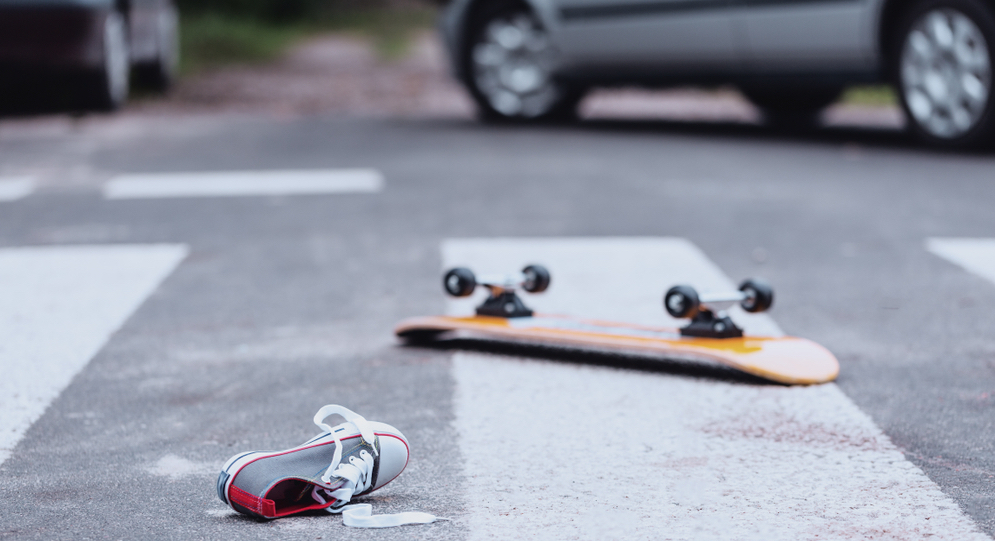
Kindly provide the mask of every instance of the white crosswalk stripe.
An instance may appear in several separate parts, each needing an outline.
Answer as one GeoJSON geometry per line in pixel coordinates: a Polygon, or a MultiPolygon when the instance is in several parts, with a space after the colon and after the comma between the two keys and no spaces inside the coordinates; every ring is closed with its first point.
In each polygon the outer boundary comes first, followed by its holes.
{"type": "Polygon", "coordinates": [[[172,271],[188,252],[183,245],[117,245],[111,246],[37,247],[0,249],[0,418],[0,465],[8,459],[14,448],[30,427],[112,335],[172,271]]]}
{"type": "Polygon", "coordinates": [[[382,191],[384,183],[382,173],[373,169],[332,169],[325,170],[245,171],[169,173],[128,174],[113,178],[104,185],[103,192],[106,199],[143,199],[211,197],[261,196],[355,193],[369,193],[382,191]]]}
{"type": "Polygon", "coordinates": [[[989,238],[928,238],[925,244],[927,249],[933,253],[977,275],[995,283],[995,239],[989,238]]]}
{"type": "Polygon", "coordinates": [[[18,176],[14,177],[8,176],[0,176],[0,202],[5,201],[15,201],[23,198],[34,192],[35,188],[35,183],[33,178],[28,176],[18,176]]]}
{"type": "MultiPolygon", "coordinates": [[[[809,387],[764,386],[459,352],[454,357],[455,423],[465,464],[467,520],[471,539],[864,539],[987,539],[953,501],[898,451],[881,430],[833,384],[809,387]]],[[[553,277],[548,294],[527,297],[526,302],[538,310],[661,325],[670,323],[661,306],[662,292],[675,283],[688,283],[702,289],[726,289],[733,284],[695,246],[678,238],[634,239],[476,239],[447,241],[442,246],[444,266],[466,265],[481,273],[514,271],[531,262],[547,265],[553,277]]],[[[754,335],[780,332],[768,316],[733,314],[754,335]]],[[[473,306],[464,300],[450,302],[449,313],[468,313],[473,306]]]]}

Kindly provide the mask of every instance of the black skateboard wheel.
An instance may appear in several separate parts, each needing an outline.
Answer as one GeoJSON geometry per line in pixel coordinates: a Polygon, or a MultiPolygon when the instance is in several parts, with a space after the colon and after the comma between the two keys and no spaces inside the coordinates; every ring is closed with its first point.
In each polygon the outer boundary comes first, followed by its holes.
{"type": "Polygon", "coordinates": [[[679,318],[692,318],[698,313],[700,304],[698,294],[692,287],[684,285],[679,285],[673,287],[668,290],[664,298],[664,305],[667,311],[672,317],[679,318]]]}
{"type": "Polygon", "coordinates": [[[747,279],[740,285],[739,290],[745,293],[748,297],[741,302],[741,307],[748,312],[756,313],[765,311],[769,309],[773,302],[773,291],[770,285],[766,281],[759,279],[747,279]]]}
{"type": "Polygon", "coordinates": [[[550,282],[550,275],[548,271],[545,267],[538,265],[529,265],[522,270],[525,279],[522,285],[523,289],[531,293],[537,293],[545,291],[548,287],[550,282]]]}
{"type": "Polygon", "coordinates": [[[476,287],[476,280],[472,271],[466,268],[458,267],[448,271],[444,277],[443,284],[447,293],[455,297],[463,297],[471,295],[476,287]]]}

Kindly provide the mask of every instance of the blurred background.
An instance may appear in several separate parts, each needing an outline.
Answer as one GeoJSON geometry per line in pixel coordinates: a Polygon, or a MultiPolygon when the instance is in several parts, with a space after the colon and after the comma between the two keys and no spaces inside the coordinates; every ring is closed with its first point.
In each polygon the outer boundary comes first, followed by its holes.
{"type": "MultiPolygon", "coordinates": [[[[284,114],[340,113],[383,116],[472,118],[484,108],[475,105],[471,93],[455,79],[438,26],[444,4],[422,0],[175,0],[145,0],[102,6],[99,1],[84,8],[70,0],[35,3],[18,0],[0,1],[0,114],[9,118],[27,115],[118,111],[149,113],[233,111],[271,111],[284,114]],[[121,11],[122,23],[106,14],[121,11]]],[[[731,84],[711,81],[703,86],[693,79],[667,83],[663,91],[630,79],[587,88],[576,109],[581,119],[656,119],[763,124],[765,114],[731,84]]],[[[863,83],[834,86],[832,106],[821,112],[814,124],[894,130],[906,124],[894,92],[888,85],[863,83]]]]}
{"type": "Polygon", "coordinates": [[[507,525],[533,524],[536,539],[620,537],[616,524],[642,521],[640,538],[707,538],[711,527],[744,539],[989,539],[995,532],[995,241],[992,135],[995,125],[991,45],[995,43],[995,0],[452,0],[443,4],[414,0],[0,0],[0,502],[0,538],[221,538],[313,539],[343,533],[325,516],[260,524],[235,518],[214,490],[221,461],[243,449],[284,447],[310,436],[309,416],[324,403],[335,402],[402,428],[419,451],[408,472],[374,512],[422,510],[455,520],[416,530],[357,533],[364,539],[515,539],[478,526],[491,518],[507,525]],[[593,402],[606,378],[584,357],[555,363],[556,378],[529,372],[547,353],[506,351],[492,360],[505,376],[466,378],[479,364],[445,348],[401,348],[391,329],[404,318],[444,312],[443,265],[467,265],[482,275],[547,263],[546,250],[566,257],[552,279],[583,269],[583,287],[561,290],[575,316],[603,304],[611,314],[647,314],[646,324],[672,325],[661,302],[672,276],[763,277],[776,289],[771,324],[828,347],[842,364],[837,384],[800,389],[758,385],[672,363],[626,374],[632,388],[593,402]],[[618,465],[620,491],[604,491],[600,480],[518,427],[523,413],[577,411],[578,424],[549,423],[579,439],[567,446],[587,452],[592,429],[625,417],[639,426],[680,419],[684,427],[664,445],[614,435],[589,456],[618,465]],[[506,468],[475,462],[500,440],[526,452],[539,470],[506,484],[506,468]],[[527,445],[460,429],[490,425],[492,418],[509,424],[527,445]],[[661,474],[642,497],[627,487],[646,470],[661,474]],[[550,491],[544,482],[553,477],[588,490],[550,491]],[[735,404],[773,408],[753,417],[735,404]],[[481,254],[480,264],[456,259],[456,253],[481,254]],[[490,400],[507,388],[523,399],[490,400]],[[553,393],[526,385],[547,380],[553,393]]]}

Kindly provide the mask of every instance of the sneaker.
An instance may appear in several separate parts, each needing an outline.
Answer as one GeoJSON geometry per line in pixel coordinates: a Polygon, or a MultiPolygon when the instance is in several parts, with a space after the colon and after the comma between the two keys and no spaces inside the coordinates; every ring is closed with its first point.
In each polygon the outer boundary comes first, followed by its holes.
{"type": "Polygon", "coordinates": [[[409,454],[408,442],[400,431],[385,423],[371,422],[342,406],[328,405],[318,411],[313,420],[324,432],[297,447],[279,452],[251,452],[239,454],[229,459],[222,469],[217,482],[218,497],[236,511],[253,517],[272,519],[313,510],[325,509],[333,513],[342,511],[353,497],[368,494],[384,486],[398,476],[407,465],[409,454]],[[333,427],[324,423],[324,419],[334,414],[342,416],[347,422],[333,427]]]}

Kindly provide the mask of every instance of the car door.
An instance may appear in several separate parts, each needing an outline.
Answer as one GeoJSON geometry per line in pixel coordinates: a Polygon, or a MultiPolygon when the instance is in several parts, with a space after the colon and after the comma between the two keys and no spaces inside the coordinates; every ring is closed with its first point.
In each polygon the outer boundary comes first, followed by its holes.
{"type": "Polygon", "coordinates": [[[733,0],[740,7],[736,10],[735,19],[745,38],[748,61],[754,70],[781,72],[810,71],[814,72],[859,70],[874,64],[876,48],[873,13],[880,0],[733,0]]]}
{"type": "Polygon", "coordinates": [[[553,32],[567,64],[594,66],[613,69],[664,67],[698,70],[708,69],[717,65],[737,64],[741,57],[740,46],[733,31],[733,19],[728,0],[547,0],[553,16],[559,22],[553,32]]]}

